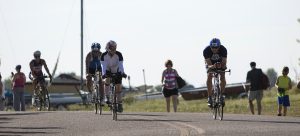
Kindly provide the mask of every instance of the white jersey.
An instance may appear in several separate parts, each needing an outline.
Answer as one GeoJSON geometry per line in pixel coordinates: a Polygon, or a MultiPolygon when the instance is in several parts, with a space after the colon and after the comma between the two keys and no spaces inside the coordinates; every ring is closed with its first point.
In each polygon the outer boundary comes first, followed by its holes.
{"type": "Polygon", "coordinates": [[[115,73],[119,72],[124,73],[123,61],[123,57],[121,53],[117,51],[116,52],[113,56],[109,55],[109,54],[107,51],[105,52],[101,55],[101,61],[100,59],[102,66],[102,71],[103,75],[106,74],[106,71],[110,71],[111,73],[115,73]]]}

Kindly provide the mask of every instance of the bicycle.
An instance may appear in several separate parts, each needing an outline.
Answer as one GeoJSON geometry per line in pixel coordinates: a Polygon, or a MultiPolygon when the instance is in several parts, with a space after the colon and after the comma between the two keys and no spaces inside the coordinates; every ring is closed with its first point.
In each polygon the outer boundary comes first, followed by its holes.
{"type": "Polygon", "coordinates": [[[100,77],[99,79],[100,75],[100,72],[96,70],[95,74],[92,75],[93,79],[93,87],[94,91],[96,94],[96,98],[91,98],[94,99],[95,113],[96,114],[98,114],[98,110],[99,110],[99,114],[102,115],[102,110],[104,105],[101,102],[103,98],[101,97],[100,90],[99,88],[101,87],[99,83],[100,79],[99,81],[100,77]]]}
{"type": "MultiPolygon", "coordinates": [[[[44,75],[42,76],[40,76],[36,78],[37,82],[37,85],[35,89],[35,93],[33,99],[34,99],[33,104],[34,102],[33,106],[36,107],[37,111],[42,111],[42,109],[47,110],[45,111],[50,111],[50,99],[48,90],[46,84],[48,83],[44,79],[49,77],[44,75]]],[[[31,76],[31,72],[29,77],[33,82],[33,78],[31,76]]]]}
{"type": "Polygon", "coordinates": [[[213,69],[210,73],[213,74],[213,88],[212,101],[212,105],[210,106],[212,114],[213,114],[213,117],[216,121],[217,117],[218,116],[219,116],[219,120],[223,120],[223,112],[225,104],[225,98],[221,92],[220,87],[220,73],[232,72],[231,71],[231,70],[226,71],[224,70],[213,69]],[[223,97],[223,99],[220,98],[223,97]]]}
{"type": "Polygon", "coordinates": [[[119,109],[118,105],[120,104],[122,104],[117,102],[116,87],[116,82],[118,78],[122,77],[126,78],[126,75],[122,75],[119,73],[113,73],[107,72],[106,76],[103,77],[105,78],[109,78],[110,82],[110,91],[111,89],[110,93],[111,105],[109,105],[113,120],[117,121],[117,117],[118,107],[119,109]]]}

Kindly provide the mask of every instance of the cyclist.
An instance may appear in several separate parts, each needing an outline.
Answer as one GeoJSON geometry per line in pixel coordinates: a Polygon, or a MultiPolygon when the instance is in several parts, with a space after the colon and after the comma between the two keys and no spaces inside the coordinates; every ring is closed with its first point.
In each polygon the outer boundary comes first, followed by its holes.
{"type": "Polygon", "coordinates": [[[33,83],[34,91],[34,95],[36,95],[37,87],[37,85],[39,81],[37,81],[42,79],[39,77],[43,77],[42,67],[44,66],[44,70],[45,69],[47,73],[49,78],[50,78],[50,82],[52,82],[52,75],[50,73],[45,60],[40,58],[41,56],[41,52],[37,50],[33,53],[34,59],[30,61],[29,65],[30,65],[31,74],[33,77],[33,83]]]}
{"type": "Polygon", "coordinates": [[[93,95],[93,101],[95,98],[95,92],[92,92],[92,88],[93,84],[92,79],[92,75],[94,75],[96,71],[98,71],[100,72],[99,79],[99,87],[100,93],[101,99],[100,97],[101,104],[104,104],[104,101],[102,96],[104,95],[104,89],[102,81],[102,69],[100,61],[101,56],[102,52],[100,51],[101,47],[101,46],[99,43],[95,42],[91,44],[91,51],[87,54],[85,62],[86,62],[86,70],[87,88],[91,95],[92,93],[93,95]]]}
{"type": "MultiPolygon", "coordinates": [[[[120,76],[119,75],[117,80],[116,78],[116,91],[118,106],[118,112],[122,112],[123,110],[121,94],[122,92],[122,77],[127,77],[127,76],[124,71],[123,62],[123,58],[122,53],[116,50],[117,46],[116,42],[111,40],[111,41],[108,42],[106,46],[106,52],[104,52],[101,56],[101,63],[103,67],[103,77],[107,77],[107,73],[118,73],[120,76]]],[[[107,101],[106,102],[107,104],[111,104],[109,96],[110,87],[109,84],[109,79],[106,79],[105,84],[105,92],[107,101]]]]}
{"type": "MultiPolygon", "coordinates": [[[[228,67],[226,67],[227,61],[227,49],[223,46],[218,38],[214,38],[210,41],[210,45],[205,48],[203,52],[203,57],[204,55],[207,71],[208,72],[207,79],[207,85],[208,101],[208,105],[211,106],[212,102],[212,97],[211,99],[212,91],[212,79],[213,75],[210,73],[209,72],[213,69],[217,69],[224,70],[228,67]]],[[[221,81],[220,86],[221,90],[221,94],[224,92],[226,84],[225,73],[220,73],[220,79],[221,81]]],[[[225,102],[223,100],[223,97],[221,97],[221,102],[225,102]]]]}

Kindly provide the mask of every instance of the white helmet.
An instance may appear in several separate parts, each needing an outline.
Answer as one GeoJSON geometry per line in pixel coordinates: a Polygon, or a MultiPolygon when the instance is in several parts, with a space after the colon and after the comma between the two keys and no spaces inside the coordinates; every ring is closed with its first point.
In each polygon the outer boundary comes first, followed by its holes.
{"type": "Polygon", "coordinates": [[[117,43],[115,41],[111,40],[106,44],[106,48],[104,48],[108,51],[110,51],[109,47],[114,46],[116,49],[117,47],[117,43]]]}

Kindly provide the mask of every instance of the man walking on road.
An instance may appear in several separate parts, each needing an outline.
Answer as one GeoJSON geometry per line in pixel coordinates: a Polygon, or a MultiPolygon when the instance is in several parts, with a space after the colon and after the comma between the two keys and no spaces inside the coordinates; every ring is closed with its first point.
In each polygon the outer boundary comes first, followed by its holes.
{"type": "Polygon", "coordinates": [[[250,83],[250,88],[248,92],[249,106],[251,112],[254,116],[254,109],[253,100],[256,99],[257,105],[258,116],[259,115],[261,114],[262,105],[261,107],[261,101],[263,97],[262,81],[262,77],[261,79],[263,73],[261,69],[257,69],[256,67],[256,63],[254,62],[252,62],[250,63],[251,69],[247,74],[246,81],[248,83],[250,83]]]}

